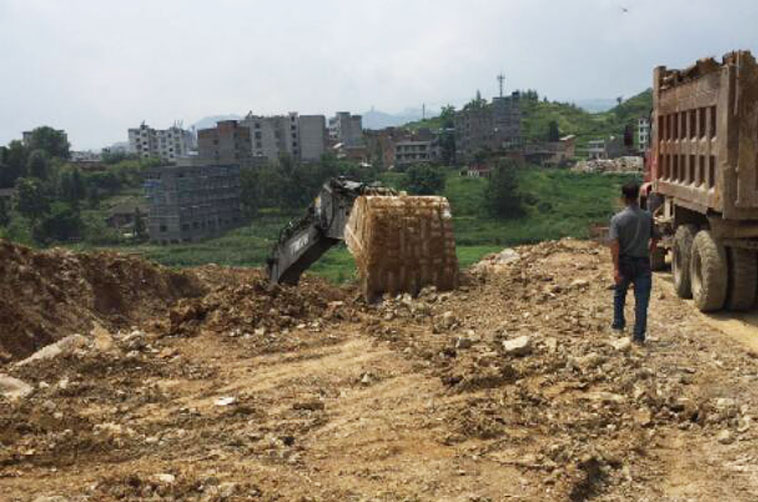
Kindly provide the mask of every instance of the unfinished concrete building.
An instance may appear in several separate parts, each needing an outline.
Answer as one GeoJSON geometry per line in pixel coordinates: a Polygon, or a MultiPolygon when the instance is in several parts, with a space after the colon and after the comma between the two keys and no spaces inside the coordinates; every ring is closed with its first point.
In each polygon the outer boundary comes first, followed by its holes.
{"type": "Polygon", "coordinates": [[[520,95],[517,91],[510,96],[493,98],[491,105],[483,102],[469,105],[455,115],[456,153],[459,160],[470,163],[479,152],[506,150],[520,150],[523,146],[521,127],[521,115],[520,95]]]}
{"type": "Polygon", "coordinates": [[[163,166],[150,170],[146,177],[145,188],[149,204],[149,216],[148,231],[151,242],[162,244],[170,244],[195,241],[216,236],[241,223],[240,191],[240,167],[236,165],[197,165],[195,166],[163,166]]]}
{"type": "Polygon", "coordinates": [[[235,120],[219,121],[215,128],[202,129],[198,131],[198,156],[201,161],[210,164],[236,164],[243,167],[252,164],[252,155],[250,129],[235,120]]]}
{"type": "Polygon", "coordinates": [[[327,137],[326,128],[326,118],[322,115],[299,115],[295,111],[285,115],[263,117],[249,113],[239,124],[250,129],[252,154],[254,163],[269,162],[276,162],[281,155],[288,155],[294,159],[309,162],[320,160],[325,150],[327,137]]]}

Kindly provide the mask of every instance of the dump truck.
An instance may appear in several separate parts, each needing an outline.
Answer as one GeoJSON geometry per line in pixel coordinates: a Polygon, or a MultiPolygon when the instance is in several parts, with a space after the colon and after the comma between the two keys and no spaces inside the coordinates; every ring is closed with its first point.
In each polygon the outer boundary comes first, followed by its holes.
{"type": "Polygon", "coordinates": [[[712,58],[698,60],[692,67],[680,70],[659,67],[654,70],[651,148],[649,153],[647,202],[664,237],[660,249],[652,254],[653,267],[661,266],[664,252],[670,252],[674,285],[677,295],[683,298],[692,298],[700,311],[745,310],[754,307],[758,280],[758,102],[758,65],[749,51],[737,51],[726,54],[719,62],[712,58]]]}
{"type": "Polygon", "coordinates": [[[417,293],[425,286],[434,286],[439,290],[450,290],[458,285],[458,266],[450,207],[446,198],[437,196],[409,196],[377,183],[366,184],[339,177],[326,181],[315,200],[308,208],[304,216],[290,222],[283,228],[268,260],[268,273],[271,284],[297,284],[302,274],[327,251],[336,244],[344,241],[355,259],[361,286],[365,297],[371,301],[384,294],[417,293]]]}

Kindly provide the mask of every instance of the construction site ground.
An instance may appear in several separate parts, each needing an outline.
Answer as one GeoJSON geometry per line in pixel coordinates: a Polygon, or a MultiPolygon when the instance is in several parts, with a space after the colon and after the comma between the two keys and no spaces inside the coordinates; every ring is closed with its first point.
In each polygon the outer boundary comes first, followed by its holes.
{"type": "Polygon", "coordinates": [[[653,502],[756,501],[758,495],[758,333],[751,316],[705,316],[674,295],[668,274],[656,274],[650,310],[649,344],[637,349],[608,329],[612,310],[608,250],[593,242],[565,240],[517,248],[480,263],[464,275],[460,289],[445,294],[426,289],[418,298],[403,296],[367,305],[353,286],[339,287],[308,277],[298,286],[269,291],[261,271],[207,266],[179,274],[138,262],[143,276],[117,295],[107,295],[107,283],[89,293],[88,265],[104,273],[125,259],[113,254],[80,260],[67,253],[69,276],[61,287],[54,254],[38,259],[33,252],[7,251],[5,279],[34,282],[34,287],[0,291],[6,319],[31,319],[17,324],[31,340],[12,341],[6,331],[0,353],[6,396],[0,399],[0,501],[46,502],[160,500],[189,501],[648,501],[653,502]],[[70,303],[77,316],[54,318],[56,302],[70,303]],[[23,304],[59,288],[55,303],[23,304]],[[47,326],[45,341],[34,342],[34,333],[47,326]],[[97,307],[103,296],[110,298],[106,309],[97,307]],[[114,304],[131,310],[118,316],[114,304]]]}

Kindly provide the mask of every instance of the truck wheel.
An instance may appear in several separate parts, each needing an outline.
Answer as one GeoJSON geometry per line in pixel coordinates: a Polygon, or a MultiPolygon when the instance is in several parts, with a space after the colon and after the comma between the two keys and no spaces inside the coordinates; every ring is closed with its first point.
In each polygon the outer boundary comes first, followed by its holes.
{"type": "Polygon", "coordinates": [[[728,309],[737,311],[750,309],[755,302],[756,296],[756,283],[758,280],[758,262],[755,253],[747,249],[735,248],[727,248],[727,254],[729,270],[727,298],[725,307],[728,309]]]}
{"type": "Polygon", "coordinates": [[[698,229],[694,225],[688,224],[678,226],[675,233],[672,260],[672,270],[674,281],[674,287],[678,296],[682,298],[692,298],[692,293],[690,275],[690,261],[692,244],[698,229]]]}
{"type": "Polygon", "coordinates": [[[713,238],[710,231],[704,230],[698,232],[692,244],[692,249],[690,265],[692,293],[695,305],[703,312],[709,312],[721,309],[724,305],[727,294],[728,272],[726,253],[725,247],[713,238]]]}
{"type": "Polygon", "coordinates": [[[656,247],[650,254],[650,262],[651,270],[656,271],[660,271],[665,269],[666,267],[665,259],[666,255],[666,249],[661,247],[656,247]]]}

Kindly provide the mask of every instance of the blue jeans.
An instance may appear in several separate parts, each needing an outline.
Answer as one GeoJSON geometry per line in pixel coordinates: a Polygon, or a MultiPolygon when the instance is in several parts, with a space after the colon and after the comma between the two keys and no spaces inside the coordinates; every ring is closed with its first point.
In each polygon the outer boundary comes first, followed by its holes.
{"type": "Polygon", "coordinates": [[[648,258],[621,257],[619,261],[619,270],[623,280],[614,287],[614,317],[612,328],[622,330],[625,326],[624,309],[628,287],[634,283],[635,309],[635,321],[633,335],[635,340],[644,341],[647,322],[647,313],[652,285],[652,275],[648,258]]]}

